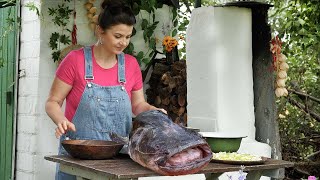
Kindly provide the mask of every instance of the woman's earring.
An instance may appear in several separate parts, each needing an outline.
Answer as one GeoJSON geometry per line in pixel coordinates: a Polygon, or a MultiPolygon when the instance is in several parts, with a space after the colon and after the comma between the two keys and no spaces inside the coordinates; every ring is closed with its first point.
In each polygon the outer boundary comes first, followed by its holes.
{"type": "Polygon", "coordinates": [[[103,43],[102,38],[100,36],[98,42],[101,46],[103,43]]]}

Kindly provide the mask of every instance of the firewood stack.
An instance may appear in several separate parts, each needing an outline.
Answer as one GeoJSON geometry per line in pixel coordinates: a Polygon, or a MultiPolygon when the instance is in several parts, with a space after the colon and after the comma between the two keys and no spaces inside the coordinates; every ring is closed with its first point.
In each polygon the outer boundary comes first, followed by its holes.
{"type": "Polygon", "coordinates": [[[186,70],[186,64],[185,60],[176,61],[171,64],[164,58],[161,62],[155,63],[154,68],[148,83],[150,86],[150,88],[146,90],[147,100],[149,103],[157,107],[163,108],[167,111],[169,116],[175,123],[180,124],[186,126],[187,124],[187,113],[186,109],[187,103],[187,93],[186,70]]]}

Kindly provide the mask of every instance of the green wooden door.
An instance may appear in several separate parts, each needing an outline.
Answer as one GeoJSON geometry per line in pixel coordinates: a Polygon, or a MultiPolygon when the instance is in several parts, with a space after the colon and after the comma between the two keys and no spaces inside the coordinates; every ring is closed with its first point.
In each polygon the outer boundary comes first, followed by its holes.
{"type": "Polygon", "coordinates": [[[13,173],[14,143],[15,131],[14,133],[15,111],[14,109],[15,105],[15,101],[14,99],[16,86],[15,81],[16,83],[16,62],[17,40],[17,30],[16,26],[17,14],[17,6],[8,6],[4,8],[0,6],[0,94],[0,160],[0,180],[9,180],[13,179],[13,173]]]}

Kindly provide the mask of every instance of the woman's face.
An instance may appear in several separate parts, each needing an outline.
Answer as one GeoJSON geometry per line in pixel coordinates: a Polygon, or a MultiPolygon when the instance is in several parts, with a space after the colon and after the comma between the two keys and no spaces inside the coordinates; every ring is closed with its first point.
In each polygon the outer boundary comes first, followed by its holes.
{"type": "Polygon", "coordinates": [[[112,26],[105,31],[106,32],[101,33],[102,46],[107,50],[112,53],[116,54],[120,54],[129,44],[130,39],[132,34],[133,28],[133,26],[131,26],[124,24],[118,24],[120,25],[116,25],[112,26]]]}

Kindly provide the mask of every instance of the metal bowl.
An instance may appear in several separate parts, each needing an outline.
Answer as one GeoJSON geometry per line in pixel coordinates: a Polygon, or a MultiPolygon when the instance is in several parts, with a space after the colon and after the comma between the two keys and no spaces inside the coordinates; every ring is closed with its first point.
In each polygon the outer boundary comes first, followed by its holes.
{"type": "Polygon", "coordinates": [[[90,159],[94,160],[103,159],[108,159],[113,157],[117,155],[124,145],[125,144],[118,143],[113,141],[97,140],[65,140],[61,143],[64,148],[72,157],[82,159],[90,159]]]}
{"type": "Polygon", "coordinates": [[[185,128],[198,133],[200,132],[200,129],[199,128],[187,127],[185,128]]]}
{"type": "Polygon", "coordinates": [[[229,133],[213,132],[199,132],[207,142],[211,148],[212,152],[216,153],[221,152],[236,152],[240,148],[241,140],[247,136],[245,136],[233,133],[229,133]]]}

